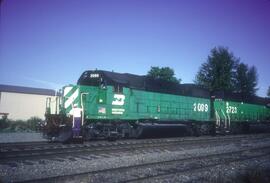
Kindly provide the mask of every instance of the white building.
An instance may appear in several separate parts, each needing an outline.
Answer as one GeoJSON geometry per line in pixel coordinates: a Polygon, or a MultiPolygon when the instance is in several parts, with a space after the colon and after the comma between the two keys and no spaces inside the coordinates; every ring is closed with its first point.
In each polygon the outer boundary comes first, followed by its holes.
{"type": "Polygon", "coordinates": [[[56,105],[56,99],[55,94],[56,94],[54,90],[37,88],[24,87],[20,86],[2,85],[0,85],[0,116],[7,115],[8,119],[17,120],[26,120],[32,117],[38,117],[42,119],[46,118],[45,117],[44,115],[46,110],[46,101],[47,101],[49,97],[51,101],[51,107],[55,110],[53,110],[55,113],[56,105]]]}

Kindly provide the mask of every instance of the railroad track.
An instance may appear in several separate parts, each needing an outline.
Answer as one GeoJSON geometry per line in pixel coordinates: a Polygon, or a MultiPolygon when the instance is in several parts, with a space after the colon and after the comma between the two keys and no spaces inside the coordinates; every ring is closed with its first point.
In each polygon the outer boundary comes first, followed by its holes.
{"type": "Polygon", "coordinates": [[[126,152],[142,150],[148,149],[152,150],[153,148],[160,149],[176,147],[180,148],[185,146],[191,146],[195,144],[206,145],[214,145],[227,142],[235,141],[235,143],[239,142],[242,140],[247,140],[251,141],[269,137],[270,139],[270,134],[262,134],[258,135],[246,135],[228,136],[214,137],[192,138],[181,138],[161,139],[139,140],[130,140],[115,142],[103,142],[80,144],[70,144],[66,145],[60,144],[41,144],[44,146],[36,145],[25,144],[20,147],[15,147],[11,146],[3,148],[1,148],[0,155],[0,164],[4,164],[11,161],[30,160],[36,160],[52,158],[58,158],[61,154],[61,158],[77,155],[86,155],[93,154],[91,155],[106,154],[113,154],[117,152],[126,152]]]}
{"type": "Polygon", "coordinates": [[[211,137],[207,136],[199,137],[191,137],[173,138],[151,139],[121,140],[113,142],[103,141],[95,141],[87,142],[84,144],[63,144],[59,143],[43,142],[30,142],[8,143],[0,143],[0,153],[4,153],[6,152],[10,153],[19,151],[22,152],[22,151],[37,150],[41,149],[43,150],[56,149],[60,148],[58,149],[67,148],[65,149],[74,148],[87,147],[91,147],[96,148],[94,147],[113,146],[129,145],[134,144],[143,144],[147,143],[152,144],[152,143],[175,142],[197,142],[205,140],[218,139],[222,140],[223,139],[233,139],[254,138],[262,138],[270,136],[270,134],[253,134],[249,135],[239,135],[221,136],[211,137]]]}
{"type": "Polygon", "coordinates": [[[70,175],[66,175],[44,178],[27,181],[21,181],[24,182],[73,182],[71,181],[80,182],[134,182],[143,181],[148,182],[154,179],[161,178],[165,176],[171,175],[179,173],[184,173],[192,171],[200,171],[208,168],[212,168],[219,165],[225,164],[229,164],[234,162],[238,162],[266,157],[270,157],[270,146],[265,146],[261,147],[253,148],[248,148],[248,149],[229,152],[218,153],[188,157],[186,158],[182,158],[165,161],[161,161],[148,163],[138,164],[130,166],[124,166],[113,168],[87,172],[74,174],[70,175]]]}
{"type": "Polygon", "coordinates": [[[128,140],[112,142],[107,142],[103,141],[97,142],[91,142],[83,144],[70,144],[66,145],[58,144],[49,144],[46,150],[36,149],[39,145],[30,146],[26,144],[26,149],[21,146],[22,152],[18,151],[11,146],[5,148],[0,154],[0,177],[5,181],[17,182],[27,180],[31,182],[62,182],[73,180],[73,182],[102,182],[118,182],[149,181],[162,178],[162,176],[198,170],[199,171],[216,166],[221,164],[259,158],[270,155],[270,134],[261,134],[257,135],[243,135],[191,138],[148,139],[138,140],[128,140]],[[32,172],[27,171],[38,170],[37,174],[32,172]],[[51,171],[56,167],[56,171],[51,171]]]}
{"type": "Polygon", "coordinates": [[[15,146],[24,147],[36,145],[44,145],[48,144],[48,141],[36,141],[34,142],[14,142],[4,143],[0,143],[0,147],[3,148],[13,147],[15,146]]]}

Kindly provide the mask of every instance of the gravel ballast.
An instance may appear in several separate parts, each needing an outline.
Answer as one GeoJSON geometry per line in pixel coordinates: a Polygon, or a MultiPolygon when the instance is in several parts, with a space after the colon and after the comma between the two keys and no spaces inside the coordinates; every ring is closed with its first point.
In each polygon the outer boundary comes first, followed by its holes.
{"type": "MultiPolygon", "coordinates": [[[[177,150],[171,150],[169,149],[161,151],[147,151],[139,153],[134,153],[134,155],[125,155],[125,153],[112,156],[106,156],[106,154],[101,154],[99,158],[89,158],[92,154],[81,156],[70,156],[64,158],[60,156],[54,159],[42,159],[39,161],[32,161],[26,160],[18,163],[0,164],[0,172],[1,180],[5,182],[14,181],[21,181],[35,179],[73,174],[115,168],[123,166],[129,166],[162,161],[166,161],[190,157],[196,157],[204,155],[227,152],[243,150],[250,148],[254,148],[268,146],[270,145],[270,138],[265,138],[264,140],[252,141],[252,142],[247,140],[234,142],[224,144],[221,140],[220,145],[215,146],[203,147],[198,144],[191,147],[185,148],[184,147],[177,150]]],[[[125,178],[125,177],[118,177],[116,180],[109,176],[106,180],[111,180],[111,182],[116,182],[125,178]]],[[[75,180],[71,180],[68,182],[75,182],[80,181],[77,179],[75,180]]],[[[223,168],[221,165],[221,168],[216,170],[222,172],[223,168]]],[[[186,180],[195,179],[195,177],[190,177],[186,180]]],[[[91,177],[89,177],[87,182],[91,182],[91,177]]],[[[179,182],[176,177],[174,182],[179,182]]],[[[258,161],[249,161],[255,163],[258,161]]],[[[141,175],[139,171],[137,175],[141,175]]],[[[200,178],[199,173],[197,178],[200,178]]],[[[251,165],[249,162],[247,166],[251,165]]],[[[148,170],[151,174],[151,170],[148,170]]],[[[122,176],[126,175],[118,175],[122,176]]]]}

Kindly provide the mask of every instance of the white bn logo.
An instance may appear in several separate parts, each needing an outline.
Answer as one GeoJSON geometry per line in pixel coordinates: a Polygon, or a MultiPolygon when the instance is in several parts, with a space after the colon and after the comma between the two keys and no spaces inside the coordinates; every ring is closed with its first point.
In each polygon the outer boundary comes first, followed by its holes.
{"type": "Polygon", "coordinates": [[[120,106],[124,105],[125,95],[119,94],[114,94],[114,100],[112,101],[112,105],[120,105],[120,106]]]}

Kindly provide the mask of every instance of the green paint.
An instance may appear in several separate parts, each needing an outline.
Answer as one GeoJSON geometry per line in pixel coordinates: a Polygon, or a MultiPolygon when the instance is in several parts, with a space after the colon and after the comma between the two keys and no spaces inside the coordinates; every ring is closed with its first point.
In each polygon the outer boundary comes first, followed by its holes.
{"type": "MultiPolygon", "coordinates": [[[[123,93],[115,93],[112,86],[108,86],[104,88],[93,86],[74,85],[69,95],[70,96],[79,88],[79,96],[73,102],[84,108],[84,112],[86,119],[100,119],[123,120],[130,120],[153,119],[168,121],[188,121],[192,120],[200,122],[203,121],[211,121],[210,116],[210,99],[191,97],[160,93],[137,90],[127,88],[123,88],[123,93]],[[82,96],[82,100],[81,102],[81,92],[86,94],[82,96]]],[[[220,100],[216,99],[214,102],[214,109],[221,119],[228,118],[232,121],[251,121],[264,120],[270,117],[270,109],[262,105],[251,104],[229,101],[220,100]]],[[[70,113],[71,107],[65,109],[66,114],[70,113]]],[[[62,107],[67,99],[68,98],[64,97],[62,107]]]]}

